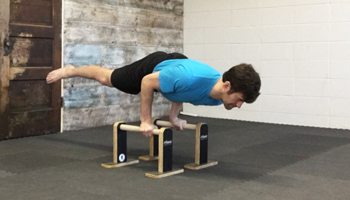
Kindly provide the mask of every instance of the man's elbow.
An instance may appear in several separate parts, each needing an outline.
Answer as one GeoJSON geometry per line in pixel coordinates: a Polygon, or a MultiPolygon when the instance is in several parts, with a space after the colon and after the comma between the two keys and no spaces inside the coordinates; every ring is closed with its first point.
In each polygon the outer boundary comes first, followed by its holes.
{"type": "Polygon", "coordinates": [[[146,77],[144,77],[141,82],[141,90],[148,89],[152,89],[152,83],[150,79],[146,77]]]}
{"type": "Polygon", "coordinates": [[[143,89],[158,90],[159,88],[159,82],[158,77],[154,77],[153,74],[149,74],[151,75],[148,75],[144,77],[143,78],[141,82],[141,89],[145,88],[143,89]]]}

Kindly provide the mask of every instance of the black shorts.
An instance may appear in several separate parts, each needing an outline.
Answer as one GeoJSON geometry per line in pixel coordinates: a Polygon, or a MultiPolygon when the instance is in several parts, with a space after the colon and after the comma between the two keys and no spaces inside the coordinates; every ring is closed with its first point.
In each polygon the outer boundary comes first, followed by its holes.
{"type": "Polygon", "coordinates": [[[171,59],[184,59],[188,58],[184,55],[179,53],[167,53],[158,51],[151,54],[133,63],[120,68],[114,70],[111,75],[111,82],[114,87],[126,93],[133,94],[138,94],[141,90],[141,82],[143,77],[153,72],[154,67],[163,61],[171,59]]]}

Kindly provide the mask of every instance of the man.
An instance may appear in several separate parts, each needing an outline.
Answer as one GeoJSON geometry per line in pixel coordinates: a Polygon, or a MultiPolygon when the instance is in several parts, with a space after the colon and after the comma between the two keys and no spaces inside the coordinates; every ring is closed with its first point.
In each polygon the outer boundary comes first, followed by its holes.
{"type": "Polygon", "coordinates": [[[97,80],[102,84],[110,87],[114,87],[126,93],[133,94],[141,93],[140,127],[144,135],[150,136],[154,127],[152,123],[152,112],[153,91],[159,91],[166,98],[172,102],[171,109],[169,115],[169,121],[178,129],[182,130],[187,121],[178,118],[178,114],[182,108],[182,103],[187,102],[196,105],[217,105],[224,104],[225,109],[229,110],[235,107],[240,108],[244,102],[251,103],[255,101],[260,93],[261,81],[259,75],[250,64],[242,64],[232,67],[222,75],[210,66],[188,58],[182,54],[176,53],[155,52],[129,65],[113,70],[96,66],[84,66],[76,68],[69,66],[52,71],[46,76],[47,83],[52,83],[64,78],[77,77],[82,77],[97,80]]]}

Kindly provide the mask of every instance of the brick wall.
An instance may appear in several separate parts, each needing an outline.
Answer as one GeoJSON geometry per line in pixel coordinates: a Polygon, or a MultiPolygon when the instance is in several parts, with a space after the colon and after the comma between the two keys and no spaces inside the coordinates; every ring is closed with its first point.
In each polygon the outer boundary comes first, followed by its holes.
{"type": "MultiPolygon", "coordinates": [[[[64,64],[72,64],[78,66],[94,64],[110,68],[117,68],[130,63],[144,56],[157,50],[171,52],[175,51],[183,52],[183,0],[110,0],[64,0],[64,64]]],[[[101,86],[95,81],[80,78],[64,79],[63,88],[64,103],[63,118],[63,130],[70,130],[111,124],[117,120],[132,121],[139,121],[139,96],[125,94],[113,88],[101,86]]],[[[158,94],[154,98],[153,110],[154,116],[161,116],[167,114],[170,103],[158,94]]]]}
{"type": "Polygon", "coordinates": [[[184,50],[187,55],[206,62],[214,66],[222,72],[234,65],[244,62],[252,63],[260,73],[262,77],[262,94],[256,103],[249,105],[244,105],[240,110],[226,111],[222,108],[212,107],[196,107],[189,105],[185,105],[185,111],[213,117],[275,123],[350,129],[350,12],[350,0],[266,0],[262,1],[256,0],[237,1],[225,0],[212,1],[186,0],[184,7],[184,50]]]}

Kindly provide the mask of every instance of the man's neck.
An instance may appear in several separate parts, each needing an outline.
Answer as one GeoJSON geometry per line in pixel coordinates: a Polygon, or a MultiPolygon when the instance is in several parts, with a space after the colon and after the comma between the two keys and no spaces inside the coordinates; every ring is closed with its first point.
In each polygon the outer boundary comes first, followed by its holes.
{"type": "Polygon", "coordinates": [[[220,100],[222,96],[222,85],[223,81],[222,83],[222,78],[220,78],[213,87],[210,93],[210,97],[212,97],[214,99],[220,100]]]}

